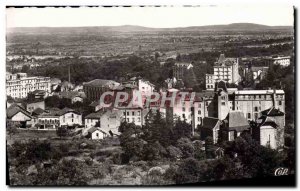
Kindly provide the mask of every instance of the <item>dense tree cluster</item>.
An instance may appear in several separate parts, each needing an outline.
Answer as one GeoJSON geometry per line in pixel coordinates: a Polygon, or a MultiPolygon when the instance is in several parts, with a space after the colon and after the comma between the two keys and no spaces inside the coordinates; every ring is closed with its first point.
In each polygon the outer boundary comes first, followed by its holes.
{"type": "MultiPolygon", "coordinates": [[[[188,124],[184,121],[176,121],[174,125],[170,124],[162,117],[160,112],[154,113],[150,111],[146,119],[145,125],[141,126],[138,126],[132,123],[123,122],[119,129],[121,133],[120,138],[120,143],[124,152],[124,162],[132,160],[158,160],[164,158],[170,158],[173,160],[184,158],[193,157],[195,152],[195,147],[190,138],[192,134],[192,129],[190,124],[188,124]]],[[[197,154],[199,155],[199,150],[197,154]]]]}

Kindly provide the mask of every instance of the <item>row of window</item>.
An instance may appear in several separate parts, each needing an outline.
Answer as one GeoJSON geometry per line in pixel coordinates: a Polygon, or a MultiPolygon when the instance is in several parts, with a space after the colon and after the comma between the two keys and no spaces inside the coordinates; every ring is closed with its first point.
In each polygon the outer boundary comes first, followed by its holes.
{"type": "Polygon", "coordinates": [[[44,119],[39,119],[38,122],[44,124],[54,124],[59,123],[59,120],[56,119],[54,120],[55,119],[51,120],[53,119],[47,120],[49,119],[42,120],[44,119]]]}
{"type": "MultiPolygon", "coordinates": [[[[235,95],[236,99],[271,99],[271,95],[236,95],[236,97],[235,95]]],[[[282,95],[276,95],[276,98],[282,98],[282,100],[284,96],[282,95]]]]}
{"type": "MultiPolygon", "coordinates": [[[[130,116],[130,112],[129,111],[125,112],[124,110],[123,115],[126,116],[130,116]]],[[[131,112],[132,116],[135,116],[136,112],[134,111],[131,112]]],[[[139,111],[137,111],[137,116],[140,116],[141,114],[141,112],[139,111]]]]}
{"type": "MultiPolygon", "coordinates": [[[[133,122],[134,123],[135,122],[135,118],[131,118],[131,121],[130,118],[126,118],[126,121],[129,122],[133,122]]],[[[137,122],[141,122],[141,118],[139,116],[137,119],[137,122]]]]}

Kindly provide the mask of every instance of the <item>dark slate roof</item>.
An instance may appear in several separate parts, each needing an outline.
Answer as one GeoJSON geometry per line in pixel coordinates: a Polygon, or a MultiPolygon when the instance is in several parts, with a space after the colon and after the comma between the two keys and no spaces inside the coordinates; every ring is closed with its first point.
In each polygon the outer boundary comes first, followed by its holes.
{"type": "Polygon", "coordinates": [[[111,80],[99,79],[95,79],[89,82],[84,83],[85,86],[94,86],[98,87],[109,86],[110,84],[117,83],[117,82],[111,80]]]}
{"type": "Polygon", "coordinates": [[[218,60],[219,63],[221,63],[225,61],[225,59],[226,59],[224,54],[220,54],[220,56],[218,60]]]}
{"type": "Polygon", "coordinates": [[[277,128],[278,125],[276,123],[274,119],[274,118],[264,115],[262,116],[257,120],[258,124],[257,128],[258,126],[259,128],[263,126],[271,126],[275,128],[277,128]]]}
{"type": "Polygon", "coordinates": [[[203,120],[203,128],[209,128],[211,129],[216,128],[214,127],[218,124],[219,120],[218,118],[208,117],[204,117],[203,120]]]}
{"type": "Polygon", "coordinates": [[[100,103],[99,101],[94,101],[88,106],[94,107],[98,106],[100,103]]]}
{"type": "Polygon", "coordinates": [[[49,110],[49,111],[44,112],[40,115],[43,116],[59,116],[64,115],[64,114],[69,112],[73,112],[80,115],[80,113],[72,109],[68,108],[60,109],[56,108],[52,108],[50,109],[49,110]]]}
{"type": "Polygon", "coordinates": [[[40,108],[36,108],[32,113],[36,115],[39,115],[43,113],[44,111],[44,110],[40,108]]]}
{"type": "Polygon", "coordinates": [[[75,97],[79,97],[84,98],[86,97],[84,93],[83,92],[73,91],[63,91],[65,92],[61,92],[60,95],[61,97],[69,99],[73,99],[75,97]]]}
{"type": "Polygon", "coordinates": [[[235,130],[239,132],[241,132],[248,129],[250,127],[248,122],[244,115],[241,111],[233,111],[229,112],[225,120],[228,122],[228,126],[229,130],[235,130]]]}
{"type": "Polygon", "coordinates": [[[27,99],[26,102],[28,104],[36,103],[43,102],[45,101],[42,99],[27,99]]]}
{"type": "Polygon", "coordinates": [[[41,90],[35,90],[29,93],[33,94],[37,94],[44,93],[47,91],[41,90]]]}
{"type": "Polygon", "coordinates": [[[91,134],[96,131],[97,131],[97,130],[102,132],[106,134],[108,134],[106,132],[102,130],[97,127],[92,127],[88,129],[88,133],[92,133],[91,134]]]}
{"type": "Polygon", "coordinates": [[[86,116],[85,115],[85,119],[100,119],[100,117],[106,112],[104,111],[99,111],[95,113],[91,113],[86,116]]]}
{"type": "Polygon", "coordinates": [[[79,114],[81,114],[73,109],[71,109],[66,107],[62,109],[61,109],[59,113],[61,115],[65,114],[66,113],[71,112],[79,114]]]}
{"type": "Polygon", "coordinates": [[[274,108],[274,106],[270,108],[261,112],[262,115],[267,116],[284,116],[284,113],[282,112],[278,109],[274,108]]]}
{"type": "Polygon", "coordinates": [[[9,119],[11,118],[18,113],[21,112],[31,118],[31,116],[29,112],[24,109],[20,106],[16,104],[11,105],[9,108],[7,108],[6,112],[8,120],[9,119]]]}

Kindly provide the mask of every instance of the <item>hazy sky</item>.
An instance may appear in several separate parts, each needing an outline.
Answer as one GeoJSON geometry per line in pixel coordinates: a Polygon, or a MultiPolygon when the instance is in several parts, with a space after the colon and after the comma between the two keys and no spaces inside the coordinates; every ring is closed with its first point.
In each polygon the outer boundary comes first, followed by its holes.
{"type": "Polygon", "coordinates": [[[260,6],[246,5],[244,6],[213,6],[191,7],[143,7],[145,8],[138,7],[124,8],[120,7],[108,8],[89,8],[85,7],[79,8],[27,8],[19,9],[10,8],[6,10],[6,21],[7,27],[35,27],[39,26],[54,27],[89,26],[107,26],[130,25],[136,25],[150,27],[175,27],[196,26],[222,24],[226,24],[244,22],[262,24],[273,26],[278,25],[293,25],[293,6],[274,6],[270,5],[266,6],[260,6]]]}

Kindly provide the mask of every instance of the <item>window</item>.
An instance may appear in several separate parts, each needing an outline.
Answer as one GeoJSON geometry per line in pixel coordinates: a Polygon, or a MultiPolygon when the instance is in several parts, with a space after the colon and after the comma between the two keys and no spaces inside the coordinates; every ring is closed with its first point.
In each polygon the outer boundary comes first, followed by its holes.
{"type": "Polygon", "coordinates": [[[254,115],[255,121],[258,117],[258,113],[255,113],[254,115]]]}
{"type": "Polygon", "coordinates": [[[126,114],[125,110],[123,113],[124,117],[126,114]]]}
{"type": "Polygon", "coordinates": [[[258,111],[258,107],[256,107],[254,109],[256,113],[258,111]]]}
{"type": "Polygon", "coordinates": [[[251,117],[251,113],[248,113],[248,119],[252,118],[251,117]]]}
{"type": "Polygon", "coordinates": [[[136,115],[135,114],[134,110],[133,112],[132,110],[132,116],[136,115]]]}
{"type": "Polygon", "coordinates": [[[185,108],[183,106],[182,111],[185,112],[185,108]]]}
{"type": "Polygon", "coordinates": [[[96,133],[96,136],[99,137],[99,133],[96,133]]]}
{"type": "Polygon", "coordinates": [[[201,115],[201,110],[198,110],[198,114],[201,115]]]}
{"type": "Polygon", "coordinates": [[[182,114],[182,116],[185,120],[185,114],[182,114]]]}
{"type": "Polygon", "coordinates": [[[127,112],[127,116],[129,116],[129,112],[127,112]]]}
{"type": "Polygon", "coordinates": [[[74,118],[74,114],[72,114],[71,117],[74,118]]]}
{"type": "Polygon", "coordinates": [[[220,103],[224,106],[225,106],[225,102],[220,103]]]}
{"type": "Polygon", "coordinates": [[[132,118],[132,122],[135,122],[135,118],[132,118]]]}
{"type": "Polygon", "coordinates": [[[279,105],[282,105],[282,101],[279,101],[279,105]]]}
{"type": "Polygon", "coordinates": [[[141,114],[140,110],[139,112],[138,110],[138,116],[142,115],[141,114]]]}
{"type": "Polygon", "coordinates": [[[141,122],[141,118],[139,116],[137,119],[138,122],[141,122]]]}

